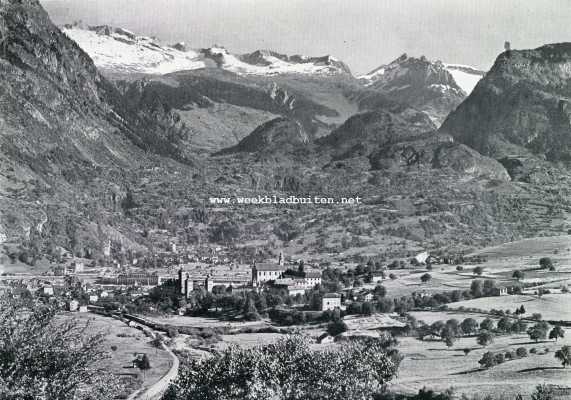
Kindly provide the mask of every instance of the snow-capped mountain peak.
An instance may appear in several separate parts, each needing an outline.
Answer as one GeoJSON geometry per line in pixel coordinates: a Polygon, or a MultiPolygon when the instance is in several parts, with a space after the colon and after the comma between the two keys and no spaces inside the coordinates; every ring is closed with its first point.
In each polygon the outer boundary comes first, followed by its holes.
{"type": "Polygon", "coordinates": [[[106,72],[140,73],[160,75],[185,70],[208,68],[218,68],[241,75],[311,74],[324,75],[343,73],[350,74],[349,68],[343,63],[332,56],[312,57],[297,55],[290,56],[267,50],[259,50],[248,54],[236,55],[219,45],[200,50],[192,50],[183,42],[170,45],[164,45],[154,38],[146,36],[140,36],[126,29],[112,27],[107,25],[84,27],[77,25],[65,25],[61,29],[84,50],[93,60],[97,67],[106,72]]]}
{"type": "Polygon", "coordinates": [[[85,28],[75,25],[65,25],[62,29],[64,33],[78,44],[93,60],[97,67],[105,71],[122,72],[134,72],[150,74],[165,74],[177,71],[204,68],[204,63],[197,52],[187,49],[183,42],[172,46],[161,45],[155,38],[144,36],[139,36],[128,30],[121,28],[116,28],[105,25],[85,28]]]}
{"type": "Polygon", "coordinates": [[[480,70],[473,67],[464,65],[456,64],[444,64],[445,68],[450,72],[456,82],[464,91],[468,95],[472,92],[474,88],[477,84],[485,75],[485,71],[480,70]]]}
{"type": "MultiPolygon", "coordinates": [[[[458,87],[464,91],[468,96],[477,83],[486,73],[473,67],[457,64],[449,64],[438,61],[429,61],[426,57],[422,56],[418,58],[410,57],[405,53],[390,63],[379,67],[364,75],[358,77],[359,81],[366,86],[371,86],[379,81],[392,80],[395,76],[405,74],[412,65],[417,64],[423,64],[434,73],[441,74],[444,70],[454,78],[449,82],[443,83],[451,86],[453,88],[458,87]]],[[[442,81],[439,85],[443,85],[442,81]]]]}
{"type": "Polygon", "coordinates": [[[317,75],[345,73],[350,74],[350,70],[346,65],[335,58],[329,55],[321,57],[312,57],[297,55],[290,56],[270,50],[258,50],[251,53],[236,55],[230,53],[225,48],[217,47],[213,47],[208,49],[203,49],[201,52],[205,57],[213,59],[220,68],[241,75],[266,75],[289,74],[317,74],[317,75]]]}

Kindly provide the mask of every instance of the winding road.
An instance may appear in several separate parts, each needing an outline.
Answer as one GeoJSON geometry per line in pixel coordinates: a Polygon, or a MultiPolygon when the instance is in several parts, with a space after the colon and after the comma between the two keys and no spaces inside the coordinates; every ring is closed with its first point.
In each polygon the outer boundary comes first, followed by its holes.
{"type": "Polygon", "coordinates": [[[163,349],[169,353],[173,361],[170,369],[161,379],[146,389],[141,389],[128,397],[128,400],[159,400],[168,388],[170,383],[175,379],[178,373],[180,363],[178,357],[162,342],[163,349]]]}

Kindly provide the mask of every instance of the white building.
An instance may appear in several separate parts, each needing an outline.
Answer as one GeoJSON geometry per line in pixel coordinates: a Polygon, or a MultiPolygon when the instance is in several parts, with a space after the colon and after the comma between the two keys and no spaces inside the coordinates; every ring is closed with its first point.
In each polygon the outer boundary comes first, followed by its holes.
{"type": "Polygon", "coordinates": [[[334,310],[336,308],[341,308],[341,295],[337,293],[328,293],[323,296],[322,301],[322,311],[330,310],[334,310]]]}
{"type": "Polygon", "coordinates": [[[254,264],[252,267],[252,284],[257,285],[266,282],[275,280],[281,277],[285,270],[284,266],[282,265],[271,263],[262,263],[258,264],[254,264]]]}

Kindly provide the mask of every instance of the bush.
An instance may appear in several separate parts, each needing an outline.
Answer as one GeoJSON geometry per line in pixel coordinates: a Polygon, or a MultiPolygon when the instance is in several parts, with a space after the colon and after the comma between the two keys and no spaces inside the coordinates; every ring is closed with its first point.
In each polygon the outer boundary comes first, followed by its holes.
{"type": "Polygon", "coordinates": [[[346,323],[341,320],[337,320],[339,321],[334,321],[329,324],[327,328],[328,335],[335,336],[348,330],[346,323]]]}
{"type": "Polygon", "coordinates": [[[494,357],[496,364],[501,364],[505,362],[505,357],[503,353],[496,353],[494,357]]]}
{"type": "Polygon", "coordinates": [[[205,400],[259,398],[276,398],[276,393],[282,393],[294,389],[298,399],[336,399],[341,398],[338,391],[340,387],[344,388],[343,399],[370,398],[394,377],[398,369],[400,358],[396,350],[389,350],[386,343],[378,340],[367,342],[346,342],[341,345],[340,351],[316,351],[311,349],[311,341],[299,335],[292,335],[271,344],[247,349],[231,347],[222,351],[218,356],[201,359],[192,359],[180,369],[178,376],[170,387],[166,397],[170,400],[197,399],[205,400]]]}
{"type": "Polygon", "coordinates": [[[532,320],[540,321],[542,318],[542,314],[540,313],[533,313],[531,317],[532,320]]]}
{"type": "Polygon", "coordinates": [[[482,331],[478,336],[477,339],[477,343],[485,347],[489,344],[493,342],[493,336],[490,332],[486,331],[482,331]]]}
{"type": "Polygon", "coordinates": [[[493,353],[491,352],[486,352],[479,361],[479,364],[484,368],[490,368],[496,365],[496,359],[493,353]]]}
{"type": "Polygon", "coordinates": [[[555,397],[554,392],[552,388],[544,384],[542,385],[538,385],[535,390],[532,394],[531,396],[531,400],[553,400],[555,397]]]}
{"type": "Polygon", "coordinates": [[[529,352],[532,354],[536,354],[537,353],[537,349],[534,347],[532,348],[531,348],[529,352]]]}
{"type": "Polygon", "coordinates": [[[60,318],[57,307],[34,302],[32,300],[0,298],[0,336],[2,340],[0,362],[0,399],[38,399],[57,398],[61,400],[102,400],[113,398],[119,389],[118,379],[110,372],[99,367],[105,355],[104,340],[106,334],[94,332],[91,326],[70,318],[60,318]],[[8,337],[11,345],[6,345],[8,337]]]}
{"type": "Polygon", "coordinates": [[[527,357],[528,353],[526,348],[522,347],[518,347],[520,348],[517,348],[516,353],[517,357],[522,358],[527,357]]]}
{"type": "Polygon", "coordinates": [[[539,261],[539,266],[544,269],[547,269],[553,266],[553,262],[551,258],[547,257],[541,257],[539,261]]]}

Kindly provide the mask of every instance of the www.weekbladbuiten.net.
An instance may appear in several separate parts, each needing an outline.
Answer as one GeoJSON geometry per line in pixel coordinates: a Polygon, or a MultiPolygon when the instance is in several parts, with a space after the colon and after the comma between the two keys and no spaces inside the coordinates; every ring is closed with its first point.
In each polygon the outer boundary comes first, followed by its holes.
{"type": "Polygon", "coordinates": [[[342,197],[336,198],[332,197],[312,196],[301,197],[295,196],[289,196],[285,197],[272,195],[270,196],[266,195],[264,196],[258,195],[260,196],[246,197],[239,196],[229,197],[210,197],[208,202],[212,205],[297,205],[299,204],[314,205],[343,204],[352,205],[358,205],[362,204],[362,197],[342,197]]]}

